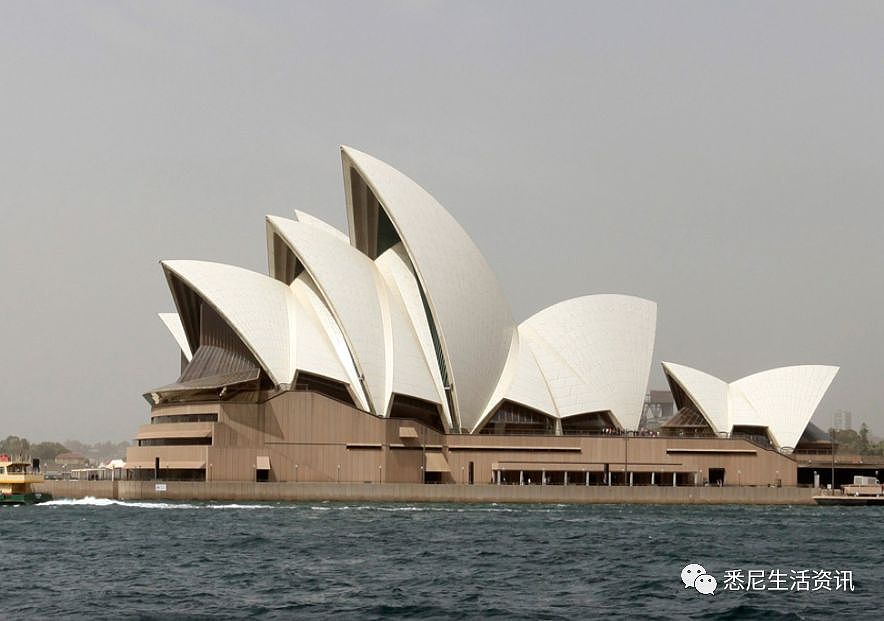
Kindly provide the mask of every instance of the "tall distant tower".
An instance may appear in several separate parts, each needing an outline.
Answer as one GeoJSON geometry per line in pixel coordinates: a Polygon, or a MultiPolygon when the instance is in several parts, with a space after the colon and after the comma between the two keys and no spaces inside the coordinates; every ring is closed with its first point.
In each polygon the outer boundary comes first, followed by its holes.
{"type": "Polygon", "coordinates": [[[835,413],[833,419],[833,426],[836,431],[851,430],[853,429],[852,424],[852,412],[844,410],[840,410],[835,413]]]}

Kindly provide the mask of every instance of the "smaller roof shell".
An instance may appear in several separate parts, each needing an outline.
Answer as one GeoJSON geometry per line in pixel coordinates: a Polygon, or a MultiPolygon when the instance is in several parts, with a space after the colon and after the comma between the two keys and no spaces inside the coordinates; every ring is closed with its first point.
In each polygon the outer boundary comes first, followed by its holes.
{"type": "Polygon", "coordinates": [[[179,313],[158,313],[158,315],[179,346],[183,355],[188,362],[192,360],[193,355],[190,348],[185,331],[180,319],[179,313]]]}
{"type": "Polygon", "coordinates": [[[730,433],[735,426],[747,426],[766,427],[774,443],[782,450],[789,452],[797,445],[811,418],[838,371],[838,367],[825,365],[796,365],[767,370],[743,378],[729,384],[713,376],[683,365],[664,362],[663,369],[668,379],[678,385],[698,408],[716,432],[730,433]]]}
{"type": "Polygon", "coordinates": [[[644,299],[620,294],[601,294],[570,299],[544,309],[521,324],[519,334],[528,344],[547,383],[560,418],[593,412],[610,411],[620,426],[626,429],[636,429],[640,420],[651,366],[656,328],[656,303],[644,299]]]}
{"type": "Polygon", "coordinates": [[[335,234],[315,225],[276,217],[268,216],[269,229],[287,244],[305,270],[340,329],[359,375],[372,412],[380,416],[388,416],[393,394],[402,394],[438,403],[438,396],[404,303],[397,291],[388,289],[387,284],[376,263],[335,234]]]}
{"type": "MultiPolygon", "coordinates": [[[[229,265],[200,261],[183,261],[175,260],[161,262],[168,278],[177,278],[193,290],[223,318],[240,338],[275,384],[280,385],[290,385],[294,376],[295,366],[294,353],[290,345],[293,332],[293,297],[288,287],[280,282],[256,272],[229,265]]],[[[198,336],[188,334],[188,342],[193,343],[198,342],[198,336]]],[[[176,304],[182,312],[180,302],[176,298],[176,304]]]]}

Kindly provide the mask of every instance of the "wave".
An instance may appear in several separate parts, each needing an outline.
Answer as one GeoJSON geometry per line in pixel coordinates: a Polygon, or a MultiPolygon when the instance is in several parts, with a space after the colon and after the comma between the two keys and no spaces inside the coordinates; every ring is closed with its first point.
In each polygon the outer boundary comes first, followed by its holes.
{"type": "Polygon", "coordinates": [[[35,505],[41,507],[89,506],[100,507],[117,506],[134,508],[155,509],[236,509],[243,510],[266,509],[275,508],[271,505],[255,504],[251,505],[243,504],[202,504],[134,501],[125,501],[103,498],[98,498],[89,496],[81,499],[61,499],[49,501],[35,505]]]}
{"type": "Polygon", "coordinates": [[[42,507],[117,507],[178,510],[185,509],[234,510],[287,509],[308,509],[314,511],[362,512],[421,513],[511,513],[515,512],[532,513],[538,512],[547,513],[558,509],[503,506],[493,503],[487,505],[479,504],[472,505],[424,504],[373,504],[373,503],[342,505],[326,501],[319,505],[305,505],[295,502],[285,502],[254,504],[245,504],[235,503],[221,504],[209,501],[205,502],[127,501],[89,496],[78,499],[63,498],[49,501],[35,505],[42,507]]]}

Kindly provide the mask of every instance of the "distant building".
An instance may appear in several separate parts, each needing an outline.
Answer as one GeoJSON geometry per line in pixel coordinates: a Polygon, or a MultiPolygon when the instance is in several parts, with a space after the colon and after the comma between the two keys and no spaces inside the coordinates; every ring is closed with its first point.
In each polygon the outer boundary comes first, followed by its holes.
{"type": "Polygon", "coordinates": [[[651,430],[655,430],[659,428],[667,421],[674,416],[675,412],[674,406],[675,402],[671,392],[667,390],[650,390],[646,395],[642,416],[640,423],[640,428],[651,430]]]}
{"type": "Polygon", "coordinates": [[[839,410],[834,414],[833,421],[833,426],[836,431],[853,430],[852,421],[852,412],[844,410],[839,410]]]}
{"type": "Polygon", "coordinates": [[[70,478],[76,480],[118,480],[123,478],[123,472],[126,466],[124,460],[116,459],[107,463],[103,463],[96,467],[89,467],[73,469],[70,472],[70,478]]]}
{"type": "Polygon", "coordinates": [[[68,452],[57,455],[54,461],[57,465],[64,467],[79,467],[88,465],[88,459],[80,453],[74,452],[68,452]]]}

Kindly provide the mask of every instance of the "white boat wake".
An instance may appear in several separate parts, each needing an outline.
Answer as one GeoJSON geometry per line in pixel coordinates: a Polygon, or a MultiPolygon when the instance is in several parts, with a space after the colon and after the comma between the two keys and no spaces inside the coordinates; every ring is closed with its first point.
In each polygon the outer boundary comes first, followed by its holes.
{"type": "Polygon", "coordinates": [[[41,507],[58,507],[83,506],[104,507],[115,506],[150,509],[237,509],[246,510],[275,508],[271,505],[216,504],[169,503],[165,502],[123,501],[119,500],[93,497],[89,496],[81,499],[60,499],[49,501],[35,505],[41,507]]]}

